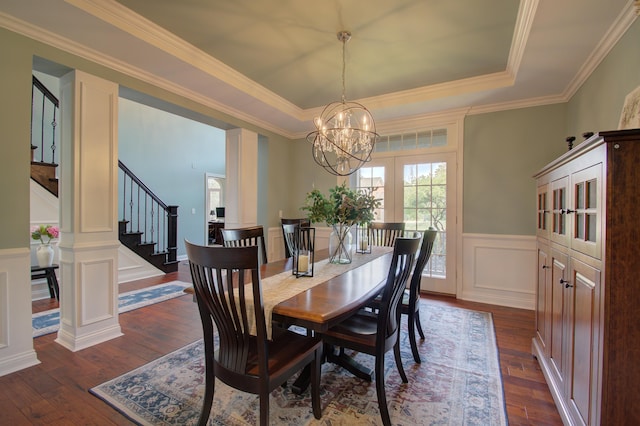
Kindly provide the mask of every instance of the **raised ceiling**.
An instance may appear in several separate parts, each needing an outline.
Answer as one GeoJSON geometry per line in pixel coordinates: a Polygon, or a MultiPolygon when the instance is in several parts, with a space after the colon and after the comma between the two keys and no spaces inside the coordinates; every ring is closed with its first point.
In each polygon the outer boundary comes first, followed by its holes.
{"type": "Polygon", "coordinates": [[[294,0],[118,0],[15,0],[0,3],[0,25],[150,82],[244,120],[289,137],[301,137],[312,129],[312,118],[326,104],[341,98],[342,47],[335,34],[342,29],[354,33],[346,48],[346,97],[366,104],[379,124],[453,110],[476,112],[567,101],[636,17],[632,0],[456,0],[340,0],[320,1],[294,0]]]}

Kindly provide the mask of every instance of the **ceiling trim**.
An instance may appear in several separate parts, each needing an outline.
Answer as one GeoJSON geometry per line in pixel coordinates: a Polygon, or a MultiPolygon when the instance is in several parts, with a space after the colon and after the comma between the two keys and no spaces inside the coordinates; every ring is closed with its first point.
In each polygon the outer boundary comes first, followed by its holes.
{"type": "Polygon", "coordinates": [[[113,26],[179,59],[253,97],[279,110],[288,115],[300,120],[302,115],[302,109],[240,73],[234,69],[142,16],[127,8],[114,0],[64,0],[68,3],[113,26]]]}
{"type": "Polygon", "coordinates": [[[621,38],[637,18],[640,13],[640,0],[631,0],[623,10],[602,39],[590,55],[577,74],[564,91],[563,96],[568,101],[579,89],[621,38]]]}
{"type": "MultiPolygon", "coordinates": [[[[291,117],[299,121],[309,121],[320,114],[324,106],[306,109],[302,109],[211,56],[140,15],[132,11],[114,0],[64,0],[70,4],[115,27],[173,56],[222,81],[291,117]]],[[[533,22],[539,0],[523,0],[520,5],[509,55],[506,71],[396,92],[354,100],[367,105],[371,109],[392,107],[401,104],[425,101],[440,97],[493,89],[513,85],[533,22]]]]}
{"type": "Polygon", "coordinates": [[[513,79],[517,76],[530,33],[538,6],[540,0],[523,0],[520,4],[511,45],[507,68],[507,72],[511,75],[513,79]]]}
{"type": "Polygon", "coordinates": [[[191,100],[202,105],[216,110],[220,112],[288,138],[295,138],[294,134],[248,114],[195,92],[184,88],[156,75],[143,70],[105,54],[96,51],[74,41],[43,29],[4,13],[0,12],[0,26],[7,29],[32,39],[114,70],[128,76],[191,100]]]}

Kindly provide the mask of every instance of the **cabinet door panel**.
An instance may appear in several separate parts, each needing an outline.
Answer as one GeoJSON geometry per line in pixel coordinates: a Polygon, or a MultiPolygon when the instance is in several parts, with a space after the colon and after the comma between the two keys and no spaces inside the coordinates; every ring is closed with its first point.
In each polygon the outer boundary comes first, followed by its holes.
{"type": "Polygon", "coordinates": [[[565,359],[565,334],[567,319],[566,317],[567,313],[565,308],[566,302],[565,282],[567,275],[568,255],[552,248],[551,253],[551,281],[550,288],[551,292],[550,319],[551,323],[550,327],[551,333],[549,353],[553,372],[558,383],[564,383],[565,379],[564,369],[567,362],[565,359]]]}
{"type": "Polygon", "coordinates": [[[536,336],[545,355],[549,356],[548,340],[551,333],[551,311],[548,306],[551,306],[551,270],[548,245],[538,241],[538,277],[537,290],[536,313],[536,336]]]}
{"type": "Polygon", "coordinates": [[[572,350],[571,357],[571,380],[569,384],[569,393],[572,412],[578,424],[592,425],[599,424],[594,417],[593,402],[597,396],[595,392],[598,372],[599,340],[600,271],[572,257],[571,263],[570,296],[571,302],[570,307],[571,311],[569,337],[571,342],[569,346],[572,350]]]}

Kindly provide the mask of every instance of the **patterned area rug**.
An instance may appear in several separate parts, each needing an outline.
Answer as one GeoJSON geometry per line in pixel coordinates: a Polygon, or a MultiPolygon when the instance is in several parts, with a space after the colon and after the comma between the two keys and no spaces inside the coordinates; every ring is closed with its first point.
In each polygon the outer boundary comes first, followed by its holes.
{"type": "MultiPolygon", "coordinates": [[[[179,281],[173,281],[167,283],[149,287],[139,290],[123,293],[119,295],[119,313],[123,313],[129,311],[184,295],[184,289],[191,286],[191,283],[179,281]]],[[[59,329],[60,316],[59,309],[52,309],[32,315],[33,338],[55,332],[59,329]]]]}
{"type": "MultiPolygon", "coordinates": [[[[392,351],[386,354],[385,375],[386,392],[393,425],[507,425],[498,355],[491,314],[487,313],[422,303],[421,316],[426,339],[418,342],[423,364],[414,364],[405,330],[402,334],[402,357],[409,383],[403,384],[396,369],[392,351]]],[[[142,425],[196,425],[198,419],[204,392],[204,366],[202,341],[197,341],[161,358],[94,388],[90,392],[107,402],[136,423],[142,425]]],[[[270,408],[270,425],[380,425],[375,385],[359,379],[334,364],[324,364],[321,377],[323,418],[319,421],[312,416],[309,390],[299,396],[292,393],[289,387],[276,389],[271,395],[270,408]]],[[[258,423],[259,403],[257,396],[237,391],[216,380],[216,387],[209,425],[254,425],[258,423]]],[[[367,355],[353,353],[355,359],[373,369],[373,358],[367,355]]]]}

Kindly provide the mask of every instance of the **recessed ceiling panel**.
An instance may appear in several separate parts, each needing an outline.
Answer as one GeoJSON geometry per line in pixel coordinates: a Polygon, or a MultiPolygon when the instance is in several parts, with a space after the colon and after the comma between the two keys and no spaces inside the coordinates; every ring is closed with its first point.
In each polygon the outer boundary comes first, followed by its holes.
{"type": "Polygon", "coordinates": [[[221,1],[201,0],[119,0],[120,3],[229,66],[240,73],[303,109],[320,106],[340,98],[342,87],[342,45],[335,34],[344,29],[352,32],[353,36],[346,46],[346,95],[348,99],[359,99],[503,71],[507,65],[519,4],[512,0],[463,0],[347,1],[259,0],[221,1]]]}

